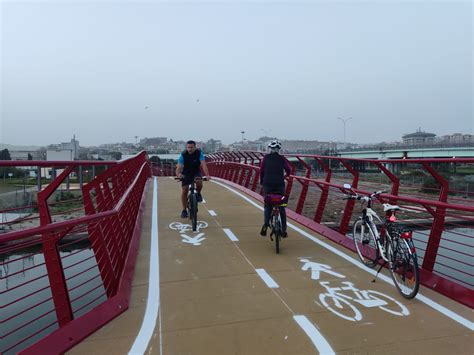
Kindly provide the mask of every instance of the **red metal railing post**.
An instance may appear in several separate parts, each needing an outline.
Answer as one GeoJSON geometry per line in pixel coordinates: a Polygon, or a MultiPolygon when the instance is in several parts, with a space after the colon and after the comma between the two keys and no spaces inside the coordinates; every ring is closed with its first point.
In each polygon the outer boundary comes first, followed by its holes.
{"type": "MultiPolygon", "coordinates": [[[[43,252],[54,304],[58,323],[61,326],[65,325],[73,319],[73,314],[66,281],[57,243],[54,233],[46,233],[42,235],[43,252]]],[[[38,193],[38,205],[40,217],[40,223],[42,227],[52,222],[47,200],[61,184],[64,179],[73,171],[74,166],[68,166],[63,172],[48,185],[45,189],[38,193]]]]}
{"type": "MultiPolygon", "coordinates": [[[[321,188],[321,195],[318,204],[313,220],[318,223],[320,223],[322,219],[329,194],[329,189],[328,185],[322,184],[322,186],[319,184],[316,185],[321,188]]],[[[323,168],[326,174],[325,180],[328,184],[329,183],[331,179],[332,171],[328,165],[324,163],[324,160],[318,157],[316,159],[318,162],[323,168]]]]}
{"type": "MultiPolygon", "coordinates": [[[[353,209],[355,204],[355,200],[351,199],[347,201],[341,221],[339,229],[339,232],[344,235],[347,233],[351,217],[352,217],[353,209]]],[[[352,187],[357,188],[359,178],[359,174],[348,162],[343,159],[337,158],[337,159],[353,176],[352,187]]]]}
{"type": "Polygon", "coordinates": [[[244,164],[240,163],[239,166],[240,173],[239,177],[238,184],[242,186],[245,177],[245,173],[247,172],[246,164],[247,166],[247,157],[246,157],[240,152],[237,153],[244,159],[244,164]]]}
{"type": "MultiPolygon", "coordinates": [[[[299,179],[298,181],[302,184],[302,188],[298,201],[295,212],[299,214],[302,212],[307,195],[309,187],[309,181],[304,179],[302,183],[299,179]]],[[[308,179],[312,178],[311,177],[311,166],[309,165],[298,156],[296,158],[301,162],[306,169],[306,173],[305,177],[308,179]]]]}
{"type": "Polygon", "coordinates": [[[250,160],[248,171],[248,172],[244,187],[249,188],[251,181],[252,177],[254,174],[254,159],[250,153],[246,153],[248,156],[250,160]]]}
{"type": "MultiPolygon", "coordinates": [[[[442,236],[445,219],[446,208],[442,207],[436,207],[432,226],[422,266],[424,270],[432,271],[435,263],[441,237],[442,236]]],[[[439,197],[439,202],[446,202],[448,197],[449,185],[448,181],[445,179],[430,166],[429,163],[423,162],[422,165],[433,177],[438,182],[441,187],[439,197]]]]}

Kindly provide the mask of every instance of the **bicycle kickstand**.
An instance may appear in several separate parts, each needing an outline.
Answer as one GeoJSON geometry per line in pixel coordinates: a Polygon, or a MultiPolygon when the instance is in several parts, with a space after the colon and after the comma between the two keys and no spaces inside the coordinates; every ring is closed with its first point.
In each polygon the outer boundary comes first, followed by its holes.
{"type": "Polygon", "coordinates": [[[374,279],[372,281],[374,284],[376,280],[378,276],[378,275],[383,267],[386,265],[387,261],[384,261],[384,263],[380,265],[380,266],[376,274],[374,279]]]}

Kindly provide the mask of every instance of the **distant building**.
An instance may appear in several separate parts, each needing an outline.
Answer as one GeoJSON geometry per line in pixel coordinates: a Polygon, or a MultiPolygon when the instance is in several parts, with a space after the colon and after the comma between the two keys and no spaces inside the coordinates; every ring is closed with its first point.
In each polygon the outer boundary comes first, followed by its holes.
{"type": "Polygon", "coordinates": [[[220,140],[210,139],[205,143],[206,151],[206,152],[211,153],[218,151],[222,148],[222,141],[220,140]]]}
{"type": "MultiPolygon", "coordinates": [[[[71,149],[66,149],[62,150],[58,149],[51,149],[51,145],[50,148],[46,150],[46,161],[74,161],[74,151],[71,149]]],[[[48,178],[53,178],[53,169],[49,167],[46,168],[42,167],[41,170],[41,176],[48,178]]],[[[56,176],[61,173],[64,169],[56,169],[56,176]]]]}
{"type": "Polygon", "coordinates": [[[408,134],[406,134],[402,136],[403,142],[404,144],[409,145],[420,145],[433,144],[435,141],[436,134],[427,132],[421,131],[421,128],[416,131],[416,132],[408,134]]]}
{"type": "Polygon", "coordinates": [[[74,159],[74,151],[70,149],[59,150],[54,150],[48,149],[46,152],[46,160],[49,161],[73,161],[74,159]]]}
{"type": "Polygon", "coordinates": [[[40,151],[34,151],[26,150],[28,151],[18,150],[11,150],[13,151],[9,151],[10,156],[12,160],[28,160],[29,156],[31,156],[31,160],[41,160],[43,159],[40,151]]]}
{"type": "Polygon", "coordinates": [[[455,133],[450,135],[445,135],[440,138],[440,142],[442,143],[457,144],[474,143],[474,135],[468,134],[455,133]]]}
{"type": "MultiPolygon", "coordinates": [[[[65,157],[64,152],[66,151],[70,151],[72,155],[72,159],[58,159],[61,160],[72,160],[79,159],[79,154],[80,150],[79,141],[76,140],[74,135],[70,142],[55,144],[48,146],[47,152],[50,151],[50,156],[52,156],[56,154],[52,152],[63,152],[56,155],[59,157],[65,157]]],[[[47,160],[56,160],[54,159],[48,159],[47,157],[47,160]]]]}

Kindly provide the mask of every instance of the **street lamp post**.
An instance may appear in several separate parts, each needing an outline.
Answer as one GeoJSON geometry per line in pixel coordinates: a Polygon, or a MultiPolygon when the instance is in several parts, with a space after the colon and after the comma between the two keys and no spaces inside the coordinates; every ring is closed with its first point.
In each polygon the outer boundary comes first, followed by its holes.
{"type": "Polygon", "coordinates": [[[242,144],[243,146],[244,138],[245,131],[241,131],[242,137],[242,144]]]}
{"type": "Polygon", "coordinates": [[[344,148],[346,145],[346,125],[347,121],[351,120],[353,118],[351,117],[345,119],[338,117],[338,120],[341,120],[343,123],[343,135],[344,133],[343,137],[344,141],[343,139],[344,148]]]}

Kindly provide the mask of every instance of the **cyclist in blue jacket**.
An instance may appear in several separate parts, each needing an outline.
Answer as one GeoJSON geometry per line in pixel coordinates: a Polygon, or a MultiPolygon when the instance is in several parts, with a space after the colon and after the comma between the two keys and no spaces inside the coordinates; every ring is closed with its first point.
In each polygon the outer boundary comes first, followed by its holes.
{"type": "MultiPolygon", "coordinates": [[[[270,153],[265,155],[260,164],[260,184],[263,185],[264,195],[271,193],[274,193],[284,195],[285,191],[285,181],[284,172],[288,177],[291,173],[291,166],[288,160],[283,156],[279,154],[281,147],[281,142],[274,140],[269,143],[270,153]]],[[[262,236],[266,236],[269,225],[270,217],[271,219],[272,206],[265,204],[264,209],[264,223],[259,234],[262,236]]],[[[286,212],[284,207],[280,207],[280,211],[283,233],[282,237],[286,238],[287,236],[286,212]]]]}
{"type": "MultiPolygon", "coordinates": [[[[208,168],[205,161],[205,157],[201,150],[196,148],[196,142],[190,139],[186,144],[186,150],[182,152],[178,159],[178,162],[176,170],[176,174],[178,178],[182,179],[182,185],[181,200],[183,209],[181,213],[181,218],[188,218],[187,205],[187,197],[189,189],[189,186],[196,177],[201,177],[201,166],[209,181],[210,179],[208,168]]],[[[203,186],[202,181],[196,181],[196,189],[198,193],[197,198],[198,202],[202,202],[202,198],[201,191],[203,186]]]]}

